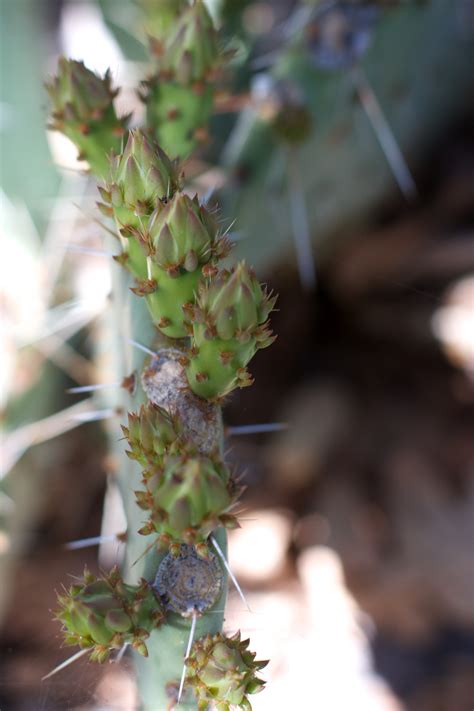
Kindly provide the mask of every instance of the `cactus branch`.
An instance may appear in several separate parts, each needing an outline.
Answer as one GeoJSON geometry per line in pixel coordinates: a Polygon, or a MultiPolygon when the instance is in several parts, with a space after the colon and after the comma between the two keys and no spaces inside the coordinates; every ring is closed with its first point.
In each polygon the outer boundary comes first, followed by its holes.
{"type": "MultiPolygon", "coordinates": [[[[228,564],[226,530],[240,526],[234,509],[242,488],[224,460],[224,431],[220,404],[234,388],[250,386],[253,380],[246,367],[256,352],[274,342],[268,319],[276,301],[244,262],[223,270],[220,262],[230,254],[231,242],[205,204],[183,192],[184,175],[174,156],[187,156],[204,138],[213,103],[216,74],[223,61],[212,21],[202,0],[186,3],[162,3],[162,14],[156,15],[147,0],[139,2],[150,18],[146,24],[156,72],[144,85],[148,119],[147,130],[126,131],[126,118],[116,117],[109,72],[102,79],[76,61],[60,59],[58,76],[47,86],[52,100],[52,127],[70,137],[100,183],[98,209],[116,228],[107,230],[105,256],[119,243],[121,250],[111,261],[112,297],[108,314],[111,336],[107,382],[72,387],[74,393],[95,392],[100,404],[94,409],[82,410],[75,419],[85,422],[103,420],[110,432],[111,452],[119,464],[115,476],[127,521],[122,566],[98,578],[88,572],[59,597],[57,619],[62,623],[65,644],[81,646],[80,652],[57,669],[88,652],[91,661],[119,660],[129,646],[132,650],[143,711],[181,707],[204,710],[213,702],[220,709],[250,709],[248,694],[256,693],[264,684],[255,675],[262,666],[239,637],[227,638],[222,633],[229,575],[247,607],[244,595],[228,564]],[[117,418],[126,416],[120,441],[117,418]]],[[[70,543],[67,547],[74,550],[118,537],[103,535],[70,543]]]]}

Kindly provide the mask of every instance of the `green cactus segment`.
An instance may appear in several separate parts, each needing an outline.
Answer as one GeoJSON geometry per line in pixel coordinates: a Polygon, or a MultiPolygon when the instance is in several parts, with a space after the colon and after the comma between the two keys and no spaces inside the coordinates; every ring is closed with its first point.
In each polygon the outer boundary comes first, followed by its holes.
{"type": "Polygon", "coordinates": [[[202,0],[197,0],[180,15],[174,26],[174,32],[151,43],[157,57],[158,70],[151,78],[143,83],[144,92],[142,97],[147,106],[147,122],[155,131],[160,144],[171,154],[186,157],[202,141],[207,137],[206,128],[213,109],[214,79],[223,57],[219,50],[216,31],[211,18],[202,0]]]}
{"type": "Polygon", "coordinates": [[[232,708],[236,708],[251,711],[251,705],[248,699],[248,695],[257,693],[263,689],[265,682],[256,676],[257,672],[266,666],[268,661],[255,661],[255,653],[248,651],[249,640],[242,641],[239,633],[233,637],[229,638],[221,634],[208,635],[194,643],[189,657],[186,662],[187,668],[187,682],[194,690],[198,700],[198,710],[206,711],[211,703],[217,711],[228,711],[232,708]]]}
{"type": "Polygon", "coordinates": [[[177,193],[166,205],[155,211],[150,219],[147,230],[138,234],[148,254],[148,278],[138,283],[134,293],[145,297],[155,325],[167,336],[173,338],[181,338],[189,335],[189,327],[187,323],[187,313],[194,302],[196,293],[203,274],[203,266],[210,273],[215,270],[214,263],[217,259],[223,258],[229,252],[229,241],[225,238],[219,237],[217,223],[207,210],[199,204],[196,196],[193,200],[183,193],[177,193]]]}
{"type": "Polygon", "coordinates": [[[183,158],[189,156],[193,150],[201,144],[206,143],[208,136],[206,128],[212,114],[214,102],[214,89],[212,85],[205,83],[199,84],[189,87],[174,83],[161,81],[157,78],[153,78],[144,82],[148,125],[155,127],[156,136],[168,152],[183,158]]]}
{"type": "Polygon", "coordinates": [[[236,517],[229,513],[229,509],[236,502],[236,489],[228,471],[223,465],[206,457],[182,455],[182,456],[166,456],[162,471],[152,476],[146,476],[143,481],[146,490],[136,492],[137,502],[142,509],[150,512],[150,519],[139,532],[143,535],[158,534],[157,546],[163,549],[170,547],[171,552],[180,550],[181,544],[194,544],[198,554],[204,557],[208,556],[207,539],[211,532],[218,527],[237,528],[236,517]]]}
{"type": "Polygon", "coordinates": [[[115,111],[113,101],[118,92],[112,89],[109,70],[102,78],[90,70],[81,62],[62,57],[59,61],[57,75],[46,86],[52,105],[50,128],[64,133],[75,145],[79,151],[78,159],[88,161],[91,170],[96,176],[104,178],[108,172],[108,156],[112,153],[119,153],[128,117],[118,118],[115,111]]]}
{"type": "Polygon", "coordinates": [[[145,476],[151,476],[161,471],[163,467],[164,455],[172,451],[178,440],[178,424],[174,422],[165,410],[158,406],[149,403],[148,405],[142,405],[138,413],[128,413],[128,427],[122,425],[122,430],[131,448],[126,452],[130,459],[137,461],[143,469],[145,476]]]}
{"type": "Polygon", "coordinates": [[[205,399],[219,399],[236,388],[251,385],[253,381],[245,367],[258,349],[268,347],[274,340],[267,318],[274,307],[276,299],[264,291],[252,271],[242,261],[232,271],[222,270],[217,277],[201,287],[197,299],[197,305],[192,314],[192,345],[186,370],[189,384],[194,393],[205,399]]]}
{"type": "Polygon", "coordinates": [[[71,586],[68,592],[57,597],[61,609],[57,612],[57,619],[63,623],[64,640],[67,645],[77,645],[91,650],[90,659],[94,661],[103,662],[107,660],[112,650],[119,649],[125,644],[129,644],[138,652],[144,656],[149,655],[145,641],[153,630],[159,627],[164,621],[164,613],[161,605],[149,584],[144,579],[138,587],[125,584],[120,576],[118,568],[114,568],[107,577],[98,578],[85,569],[82,583],[71,586]]]}
{"type": "Polygon", "coordinates": [[[159,210],[162,203],[169,199],[180,187],[179,166],[170,160],[161,148],[140,130],[129,131],[127,143],[122,154],[112,158],[108,176],[105,186],[98,188],[104,202],[97,205],[106,216],[113,216],[121,231],[122,236],[126,238],[125,253],[119,258],[133,275],[140,279],[145,279],[147,275],[146,253],[137,234],[138,228],[145,229],[154,210],[159,210]]]}

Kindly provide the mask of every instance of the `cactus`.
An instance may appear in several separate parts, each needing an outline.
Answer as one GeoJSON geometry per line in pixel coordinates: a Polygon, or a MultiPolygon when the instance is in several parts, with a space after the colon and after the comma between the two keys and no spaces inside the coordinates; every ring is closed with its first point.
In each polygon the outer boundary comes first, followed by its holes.
{"type": "Polygon", "coordinates": [[[219,711],[228,711],[232,706],[247,710],[252,708],[246,695],[256,693],[262,689],[263,682],[256,676],[256,672],[267,665],[268,661],[255,661],[255,654],[247,650],[249,640],[242,641],[238,632],[234,637],[229,638],[219,634],[213,636],[208,635],[195,644],[191,654],[187,662],[189,683],[195,688],[199,703],[198,708],[203,711],[207,710],[209,697],[213,697],[218,700],[216,707],[219,711]]]}
{"type": "Polygon", "coordinates": [[[161,471],[143,479],[144,490],[135,492],[138,506],[150,512],[150,518],[139,533],[145,535],[158,533],[157,545],[162,549],[178,550],[179,545],[183,542],[195,545],[199,555],[206,557],[208,553],[207,541],[212,531],[220,526],[231,528],[238,526],[236,518],[229,511],[235,500],[235,487],[226,468],[220,463],[199,455],[182,454],[178,456],[166,457],[161,471]]]}
{"type": "Polygon", "coordinates": [[[252,271],[242,261],[232,271],[224,270],[206,284],[202,284],[197,299],[197,305],[192,311],[192,342],[186,367],[190,386],[198,396],[210,399],[222,398],[237,387],[244,387],[252,384],[253,380],[246,369],[248,363],[259,348],[265,348],[273,342],[274,338],[268,324],[268,317],[275,303],[276,297],[269,296],[262,288],[252,271]]]}
{"type": "Polygon", "coordinates": [[[64,640],[67,645],[78,645],[83,648],[90,649],[90,661],[106,662],[112,650],[131,644],[136,651],[144,656],[148,655],[145,639],[149,637],[150,631],[163,623],[164,613],[161,605],[147,581],[143,580],[139,586],[132,586],[124,584],[117,567],[106,576],[98,578],[85,569],[82,583],[71,586],[68,592],[57,597],[60,607],[56,618],[62,622],[65,635],[64,640]]]}
{"type": "Polygon", "coordinates": [[[129,136],[124,152],[111,159],[106,184],[99,188],[103,203],[98,203],[98,207],[105,216],[114,218],[116,223],[120,228],[120,233],[127,241],[120,259],[126,261],[126,266],[137,279],[145,279],[147,275],[146,255],[138,240],[132,238],[138,228],[145,227],[156,205],[168,199],[179,186],[178,166],[172,163],[158,146],[152,144],[141,131],[132,131],[129,136]]]}
{"type": "Polygon", "coordinates": [[[221,400],[236,387],[252,384],[246,367],[257,350],[273,342],[267,319],[275,302],[244,263],[225,270],[218,264],[230,252],[230,243],[205,205],[182,191],[184,179],[179,166],[149,134],[154,131],[171,156],[187,154],[196,144],[196,130],[208,122],[212,101],[212,75],[219,59],[216,31],[201,0],[189,6],[163,4],[162,24],[155,18],[152,30],[169,36],[152,40],[159,67],[157,82],[149,84],[147,129],[129,131],[123,152],[117,142],[127,119],[116,119],[109,75],[102,80],[77,62],[60,61],[59,76],[48,86],[53,102],[53,126],[73,139],[99,183],[101,213],[113,222],[121,248],[113,264],[116,369],[121,371],[120,408],[130,412],[122,430],[129,449],[118,443],[118,430],[113,433],[112,449],[121,461],[116,475],[127,517],[126,546],[121,568],[97,579],[86,571],[83,580],[58,597],[66,644],[77,645],[95,661],[104,661],[115,651],[130,646],[134,651],[142,709],[172,708],[177,702],[189,708],[251,708],[247,697],[264,686],[255,674],[262,667],[238,637],[227,639],[222,634],[223,612],[227,590],[226,531],[239,525],[234,509],[241,490],[224,462],[221,400]],[[141,371],[140,383],[125,371],[129,348],[125,333],[157,349],[141,371]],[[178,116],[170,115],[170,102],[179,102],[178,116]]]}
{"type": "Polygon", "coordinates": [[[148,279],[139,283],[135,291],[140,297],[144,295],[155,325],[166,335],[172,338],[182,338],[188,335],[188,329],[186,325],[187,314],[194,300],[204,268],[209,275],[215,269],[214,262],[228,254],[229,245],[226,239],[219,236],[216,222],[204,206],[200,205],[196,197],[192,200],[185,194],[178,192],[164,205],[159,205],[151,217],[146,231],[138,231],[138,237],[147,254],[148,279]]]}
{"type": "Polygon", "coordinates": [[[214,80],[223,60],[223,56],[219,49],[216,31],[203,0],[195,0],[193,4],[184,9],[176,21],[170,26],[166,27],[171,32],[164,32],[164,27],[160,27],[160,36],[151,39],[151,46],[156,58],[157,68],[151,77],[143,83],[143,89],[141,96],[146,105],[148,122],[161,146],[172,155],[183,157],[188,156],[195,147],[207,140],[207,125],[213,109],[214,80]]]}
{"type": "Polygon", "coordinates": [[[87,160],[94,175],[105,176],[108,171],[108,154],[120,152],[122,137],[125,132],[128,117],[118,118],[114,109],[113,100],[119,91],[112,89],[109,71],[101,78],[78,61],[63,58],[59,60],[58,75],[46,85],[52,104],[50,128],[62,132],[75,144],[79,151],[78,160],[87,160]]]}

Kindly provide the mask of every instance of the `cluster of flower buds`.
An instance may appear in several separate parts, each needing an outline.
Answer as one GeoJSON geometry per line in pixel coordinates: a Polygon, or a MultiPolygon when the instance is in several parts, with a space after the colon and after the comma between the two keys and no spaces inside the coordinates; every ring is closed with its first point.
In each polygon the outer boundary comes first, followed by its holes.
{"type": "MultiPolygon", "coordinates": [[[[207,139],[207,126],[213,107],[215,77],[223,61],[223,56],[219,49],[216,30],[203,0],[194,0],[193,4],[182,11],[174,22],[162,24],[155,27],[157,34],[150,36],[150,46],[156,59],[157,69],[151,78],[143,83],[142,99],[146,103],[148,124],[154,128],[157,138],[166,151],[175,156],[185,157],[200,143],[207,139]]],[[[148,31],[153,33],[153,27],[148,24],[148,31]]]]}
{"type": "Polygon", "coordinates": [[[59,60],[57,75],[46,86],[52,105],[50,128],[64,133],[75,145],[79,151],[78,160],[87,160],[94,174],[104,177],[108,171],[108,157],[112,152],[119,153],[129,116],[118,118],[116,114],[113,101],[118,92],[112,89],[110,74],[108,70],[103,78],[86,68],[82,62],[63,58],[59,60]]]}
{"type": "Polygon", "coordinates": [[[190,655],[186,662],[187,666],[186,682],[194,688],[197,697],[199,711],[206,711],[209,707],[209,701],[212,699],[218,711],[228,711],[232,708],[238,708],[247,711],[251,711],[251,705],[248,699],[248,695],[257,693],[264,688],[264,682],[256,676],[257,672],[266,666],[268,661],[255,661],[255,654],[248,650],[249,640],[241,640],[239,632],[233,637],[226,637],[221,634],[205,636],[194,644],[190,655]]]}
{"type": "Polygon", "coordinates": [[[180,191],[180,181],[177,165],[170,160],[158,145],[138,131],[131,131],[124,153],[112,159],[107,183],[99,189],[104,202],[98,205],[104,214],[114,217],[124,240],[124,251],[117,259],[135,276],[137,284],[133,289],[135,294],[145,297],[155,325],[169,338],[182,338],[188,335],[189,328],[186,322],[186,316],[204,273],[209,274],[217,271],[216,262],[228,254],[230,247],[229,240],[219,235],[218,225],[214,217],[198,200],[180,191]]]}
{"type": "Polygon", "coordinates": [[[98,578],[85,569],[82,582],[71,586],[67,592],[57,596],[60,609],[57,613],[57,619],[63,623],[66,645],[78,645],[82,648],[91,650],[90,657],[92,661],[104,662],[108,659],[111,651],[120,649],[124,644],[129,644],[138,652],[144,656],[149,655],[145,641],[153,630],[164,622],[164,612],[161,604],[150,585],[144,580],[136,587],[124,583],[117,568],[113,568],[109,575],[98,578]]]}

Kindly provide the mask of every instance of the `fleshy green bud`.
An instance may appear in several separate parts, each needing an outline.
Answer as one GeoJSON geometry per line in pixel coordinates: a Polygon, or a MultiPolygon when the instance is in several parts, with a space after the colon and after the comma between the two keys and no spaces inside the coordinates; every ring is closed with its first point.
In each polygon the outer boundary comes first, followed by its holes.
{"type": "Polygon", "coordinates": [[[138,413],[128,413],[128,427],[122,426],[122,430],[128,442],[130,449],[126,453],[130,458],[137,461],[150,475],[162,470],[163,456],[179,438],[177,426],[165,410],[156,405],[150,404],[142,405],[138,413]]]}
{"type": "Polygon", "coordinates": [[[46,86],[52,105],[50,128],[61,131],[75,144],[79,151],[79,159],[87,160],[93,173],[100,177],[106,177],[108,170],[108,155],[119,152],[127,118],[118,119],[115,112],[113,101],[118,92],[112,89],[110,73],[108,70],[103,78],[86,68],[82,62],[63,58],[59,60],[57,75],[46,86]]]}
{"type": "Polygon", "coordinates": [[[197,198],[192,199],[182,193],[176,193],[168,203],[151,217],[147,231],[141,234],[142,242],[149,254],[148,261],[148,280],[139,283],[135,292],[146,297],[147,303],[155,325],[167,336],[173,338],[180,338],[188,336],[187,311],[194,301],[202,275],[202,267],[225,255],[227,240],[218,237],[218,229],[215,221],[204,206],[200,206],[197,198]]]}
{"type": "Polygon", "coordinates": [[[149,522],[141,532],[146,535],[156,532],[168,543],[178,543],[195,544],[204,543],[212,531],[219,526],[235,527],[235,517],[228,513],[229,507],[235,502],[236,496],[235,488],[226,468],[205,456],[167,456],[161,476],[145,480],[146,492],[136,492],[139,505],[143,508],[150,510],[149,522]]]}
{"type": "Polygon", "coordinates": [[[121,647],[125,643],[133,644],[136,639],[147,636],[151,630],[160,626],[164,619],[164,612],[151,587],[145,580],[138,586],[127,585],[121,580],[118,569],[114,569],[108,576],[92,581],[89,573],[85,570],[83,585],[73,585],[66,594],[58,595],[59,610],[56,618],[62,622],[65,641],[66,645],[78,645],[83,648],[90,648],[92,661],[102,662],[107,660],[112,649],[121,647]]]}
{"type": "Polygon", "coordinates": [[[98,205],[102,210],[112,214],[117,222],[122,228],[121,232],[127,241],[125,266],[139,279],[145,279],[147,275],[146,251],[137,232],[137,228],[146,229],[151,214],[156,210],[179,189],[178,165],[172,162],[160,147],[140,130],[129,131],[127,144],[122,154],[112,158],[107,181],[104,187],[98,188],[105,203],[98,205]]]}
{"type": "Polygon", "coordinates": [[[162,210],[155,212],[149,224],[149,238],[150,248],[154,263],[159,267],[167,271],[175,272],[181,268],[187,271],[196,271],[198,264],[206,264],[212,256],[212,249],[217,233],[217,225],[214,219],[204,207],[199,205],[197,197],[190,199],[186,194],[177,193],[162,210]]]}
{"type": "Polygon", "coordinates": [[[248,641],[241,641],[239,632],[236,636],[230,638],[220,634],[208,635],[194,643],[189,657],[187,661],[187,673],[186,682],[194,688],[200,708],[206,708],[211,702],[219,709],[226,711],[236,707],[244,709],[252,709],[247,695],[257,693],[264,687],[264,682],[256,677],[256,673],[268,663],[254,660],[255,654],[247,652],[248,641]]]}
{"type": "Polygon", "coordinates": [[[192,347],[186,371],[191,389],[199,396],[208,399],[214,399],[222,397],[237,387],[245,387],[253,382],[245,367],[258,349],[270,345],[274,339],[268,325],[267,319],[274,306],[276,299],[265,292],[252,272],[242,262],[232,271],[223,271],[208,284],[204,285],[199,292],[193,319],[192,347]]]}

